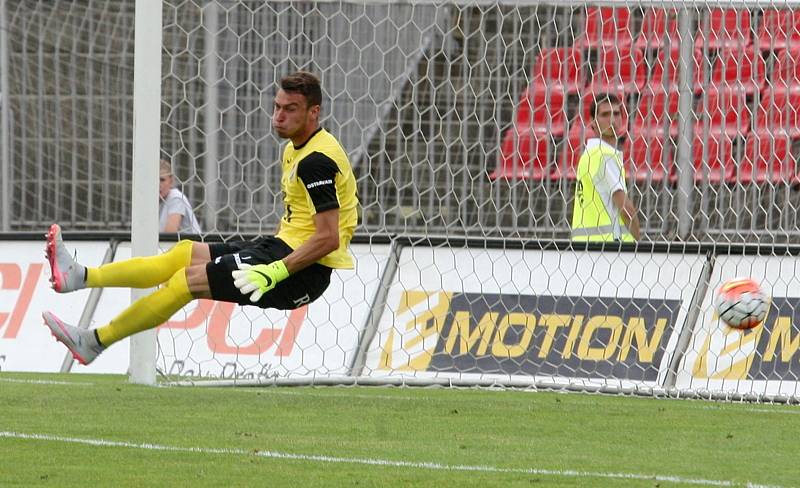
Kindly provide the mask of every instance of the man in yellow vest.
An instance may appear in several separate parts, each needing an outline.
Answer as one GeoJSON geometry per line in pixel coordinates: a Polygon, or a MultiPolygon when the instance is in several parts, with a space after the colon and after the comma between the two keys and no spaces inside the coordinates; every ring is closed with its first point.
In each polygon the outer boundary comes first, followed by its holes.
{"type": "Polygon", "coordinates": [[[590,106],[591,126],[597,137],[588,139],[577,167],[577,178],[572,225],[572,240],[600,242],[609,241],[631,242],[640,239],[640,225],[637,210],[627,194],[622,152],[616,149],[623,122],[621,101],[616,95],[603,93],[596,96],[590,106]]]}

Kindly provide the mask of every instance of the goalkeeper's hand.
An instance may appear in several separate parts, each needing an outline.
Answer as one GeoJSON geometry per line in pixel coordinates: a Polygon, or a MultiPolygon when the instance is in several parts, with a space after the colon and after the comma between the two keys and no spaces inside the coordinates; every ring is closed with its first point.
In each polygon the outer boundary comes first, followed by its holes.
{"type": "Polygon", "coordinates": [[[244,295],[250,294],[250,302],[256,302],[267,292],[271,290],[281,281],[288,277],[289,273],[285,265],[281,259],[268,264],[261,264],[253,266],[245,263],[240,263],[237,270],[232,271],[232,276],[234,280],[234,284],[239,290],[244,295]]]}

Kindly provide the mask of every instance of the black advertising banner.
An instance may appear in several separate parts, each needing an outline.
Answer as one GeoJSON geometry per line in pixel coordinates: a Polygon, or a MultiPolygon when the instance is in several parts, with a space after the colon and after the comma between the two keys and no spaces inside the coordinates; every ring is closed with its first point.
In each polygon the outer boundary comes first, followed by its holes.
{"type": "Polygon", "coordinates": [[[397,312],[399,317],[412,317],[395,324],[396,333],[389,335],[383,346],[379,369],[401,371],[518,375],[529,376],[538,375],[644,381],[656,381],[665,349],[675,328],[682,301],[660,299],[563,296],[405,291],[397,312]]]}

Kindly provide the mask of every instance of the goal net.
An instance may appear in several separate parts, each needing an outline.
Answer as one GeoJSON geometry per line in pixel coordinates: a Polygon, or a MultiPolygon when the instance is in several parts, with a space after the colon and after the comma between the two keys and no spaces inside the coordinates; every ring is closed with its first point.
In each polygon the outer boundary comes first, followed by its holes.
{"type": "MultiPolygon", "coordinates": [[[[798,300],[793,244],[798,235],[800,120],[800,5],[795,2],[555,2],[497,1],[191,2],[163,0],[161,153],[172,163],[178,186],[192,203],[207,240],[273,233],[282,212],[279,157],[284,143],[270,129],[271,102],[280,76],[301,68],[319,74],[323,83],[323,124],[343,142],[357,175],[363,217],[354,248],[356,272],[336,272],[330,291],[311,306],[287,313],[198,301],[160,328],[158,368],[169,379],[208,377],[271,382],[317,382],[495,384],[776,398],[798,396],[796,304],[798,300]],[[615,94],[622,102],[625,126],[617,145],[623,156],[627,190],[643,224],[639,246],[582,247],[569,245],[578,160],[594,133],[589,106],[599,93],[615,94]],[[733,276],[753,276],[774,300],[763,326],[744,333],[721,326],[712,307],[716,286],[733,276]]],[[[5,2],[2,97],[4,136],[2,230],[38,230],[55,220],[70,230],[130,230],[134,2],[5,2]]]]}

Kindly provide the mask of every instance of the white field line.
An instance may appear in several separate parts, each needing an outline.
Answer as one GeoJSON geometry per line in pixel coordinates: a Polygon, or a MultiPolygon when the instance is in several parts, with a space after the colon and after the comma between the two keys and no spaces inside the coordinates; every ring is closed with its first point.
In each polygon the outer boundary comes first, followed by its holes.
{"type": "Polygon", "coordinates": [[[44,380],[30,380],[26,379],[6,378],[0,378],[0,382],[31,384],[54,385],[81,386],[94,386],[94,383],[90,382],[76,382],[66,381],[44,380]]]}
{"type": "Polygon", "coordinates": [[[796,410],[779,409],[757,408],[745,408],[737,409],[720,407],[710,406],[705,406],[701,409],[708,410],[714,410],[722,412],[734,413],[738,412],[759,413],[777,414],[781,414],[800,415],[800,409],[796,410]]]}
{"type": "Polygon", "coordinates": [[[117,447],[157,451],[244,456],[254,456],[267,458],[339,464],[351,464],[418,469],[425,470],[480,472],[506,474],[537,475],[576,478],[596,478],[607,479],[659,481],[688,485],[731,487],[742,486],[749,488],[784,488],[779,486],[748,483],[744,485],[725,480],[717,480],[650,474],[600,472],[569,470],[555,470],[535,468],[507,468],[484,465],[456,465],[431,462],[398,461],[375,458],[354,458],[314,455],[296,454],[264,450],[247,450],[236,448],[218,448],[186,447],[85,438],[78,438],[44,434],[33,434],[8,431],[0,431],[0,438],[4,438],[69,443],[102,447],[117,447]]]}

